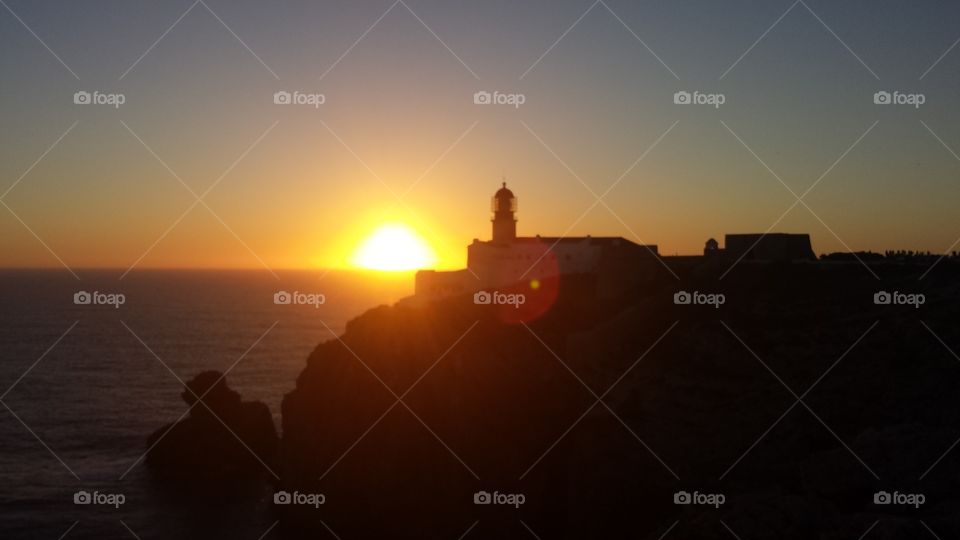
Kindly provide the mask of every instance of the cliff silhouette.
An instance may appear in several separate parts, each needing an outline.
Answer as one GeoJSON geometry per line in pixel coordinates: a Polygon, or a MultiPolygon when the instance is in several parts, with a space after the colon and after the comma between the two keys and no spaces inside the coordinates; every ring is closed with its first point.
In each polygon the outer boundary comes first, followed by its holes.
{"type": "Polygon", "coordinates": [[[724,264],[681,268],[680,281],[664,274],[613,301],[599,302],[590,276],[564,276],[556,305],[543,318],[524,324],[504,324],[489,307],[459,296],[423,306],[381,306],[352,321],[341,337],[318,345],[284,403],[281,472],[284,488],[327,494],[323,508],[279,506],[285,531],[291,537],[308,536],[325,528],[398,538],[459,537],[476,521],[475,537],[530,538],[528,527],[542,538],[658,537],[676,522],[675,537],[728,538],[727,526],[742,537],[855,538],[880,519],[872,534],[881,539],[924,534],[922,521],[945,536],[958,533],[960,462],[950,453],[919,478],[960,436],[960,415],[954,399],[960,364],[938,340],[959,345],[957,267],[946,263],[919,281],[924,266],[886,266],[879,282],[858,265],[745,265],[719,281],[724,264]],[[874,505],[873,494],[880,490],[925,493],[927,503],[920,508],[874,505]],[[922,308],[873,304],[877,290],[921,291],[927,299],[922,308]],[[674,304],[676,290],[721,292],[727,299],[721,308],[674,304]],[[727,501],[720,507],[673,504],[676,491],[722,493],[727,501]],[[522,507],[474,505],[474,492],[524,493],[522,507]]]}
{"type": "Polygon", "coordinates": [[[375,308],[350,322],[343,335],[320,344],[311,354],[294,390],[284,398],[278,490],[326,495],[323,506],[275,505],[284,538],[328,537],[330,529],[354,537],[435,538],[529,538],[658,538],[665,533],[681,538],[773,538],[857,538],[871,527],[871,538],[917,537],[929,527],[943,538],[960,534],[959,459],[949,448],[960,438],[960,409],[955,405],[960,362],[946,346],[960,347],[958,267],[948,260],[920,279],[927,265],[887,265],[876,280],[859,264],[745,264],[721,280],[726,263],[704,260],[678,268],[679,282],[666,271],[612,299],[600,301],[593,276],[567,276],[543,287],[558,291],[555,305],[536,321],[505,323],[495,306],[475,304],[469,294],[422,305],[407,303],[375,308]],[[926,299],[922,307],[874,304],[874,295],[881,290],[923,293],[926,299]],[[874,494],[881,491],[925,494],[921,507],[874,504],[874,494]],[[725,295],[722,307],[674,303],[678,290],[725,295]],[[724,494],[721,506],[674,504],[677,492],[724,494]],[[524,495],[522,506],[474,504],[476,492],[524,495]]]}

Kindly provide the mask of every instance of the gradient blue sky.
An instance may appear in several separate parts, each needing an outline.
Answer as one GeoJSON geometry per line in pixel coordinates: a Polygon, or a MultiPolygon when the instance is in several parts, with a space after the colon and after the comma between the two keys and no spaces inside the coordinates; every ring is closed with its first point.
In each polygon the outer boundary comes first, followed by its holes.
{"type": "Polygon", "coordinates": [[[488,1],[209,1],[196,5],[140,62],[134,63],[194,2],[3,0],[69,67],[69,71],[5,8],[0,5],[0,194],[6,191],[73,123],[79,123],[3,197],[0,209],[0,266],[61,266],[56,257],[71,267],[220,267],[340,266],[359,240],[381,221],[404,221],[417,229],[439,252],[443,267],[461,266],[469,240],[489,237],[489,198],[503,174],[520,199],[520,234],[617,235],[659,245],[662,253],[697,253],[707,238],[730,232],[764,232],[796,201],[781,181],[799,195],[850,150],[805,198],[788,213],[773,230],[812,233],[815,251],[902,249],[944,251],[960,237],[960,162],[947,147],[960,152],[960,46],[927,71],[960,37],[960,6],[951,2],[701,1],[488,1]],[[527,102],[520,109],[473,105],[472,94],[479,90],[524,93],[527,102]],[[273,105],[276,90],[322,92],[328,101],[318,109],[273,105]],[[118,109],[72,104],[76,90],[122,92],[128,102],[118,109]],[[170,230],[196,199],[123,125],[124,123],[197,194],[207,189],[257,140],[272,127],[207,196],[170,230]],[[724,93],[727,102],[719,109],[673,104],[677,90],[724,93]],[[877,90],[925,94],[922,108],[874,105],[877,90]],[[625,176],[624,172],[676,122],[675,127],[625,176]],[[731,69],[732,65],[793,5],[789,13],[731,69]],[[588,190],[601,193],[623,176],[600,205],[588,190]]]}

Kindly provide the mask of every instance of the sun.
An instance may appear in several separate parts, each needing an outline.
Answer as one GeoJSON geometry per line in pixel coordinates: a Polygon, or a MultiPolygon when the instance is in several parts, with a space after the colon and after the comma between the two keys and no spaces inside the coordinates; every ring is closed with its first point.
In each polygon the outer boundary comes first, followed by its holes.
{"type": "Polygon", "coordinates": [[[355,251],[351,261],[353,265],[364,269],[384,271],[407,271],[435,266],[437,259],[436,254],[426,241],[416,231],[403,224],[391,223],[382,225],[369,235],[355,251]]]}

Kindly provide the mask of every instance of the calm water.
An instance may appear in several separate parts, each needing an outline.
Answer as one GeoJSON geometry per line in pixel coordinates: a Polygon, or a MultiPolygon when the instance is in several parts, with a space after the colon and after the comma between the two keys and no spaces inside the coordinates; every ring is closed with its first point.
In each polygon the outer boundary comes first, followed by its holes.
{"type": "Polygon", "coordinates": [[[141,461],[147,434],[178,418],[188,407],[179,397],[183,389],[177,377],[186,381],[206,369],[228,370],[238,359],[226,382],[246,399],[267,402],[279,431],[281,397],[292,389],[309,353],[320,342],[342,332],[347,320],[378,304],[391,303],[412,292],[412,275],[388,280],[348,273],[278,272],[280,280],[263,271],[136,271],[118,281],[119,271],[79,271],[80,282],[65,271],[0,271],[0,391],[11,412],[0,406],[0,538],[58,538],[73,526],[66,538],[133,538],[126,525],[140,538],[180,538],[208,536],[257,539],[273,524],[263,504],[191,504],[155,490],[141,461]],[[79,490],[123,493],[127,500],[120,508],[73,505],[73,493],[79,490]],[[324,305],[275,305],[272,297],[279,290],[324,294],[324,305]],[[123,306],[74,304],[74,294],[79,291],[125,294],[123,306]]]}

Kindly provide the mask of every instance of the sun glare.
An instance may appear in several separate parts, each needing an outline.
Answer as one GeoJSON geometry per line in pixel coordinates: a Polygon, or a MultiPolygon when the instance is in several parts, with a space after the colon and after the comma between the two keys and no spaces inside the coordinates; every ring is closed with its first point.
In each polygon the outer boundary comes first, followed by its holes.
{"type": "Polygon", "coordinates": [[[371,270],[388,271],[407,271],[435,266],[437,259],[436,254],[424,239],[408,226],[400,224],[385,224],[376,229],[356,250],[352,258],[352,264],[358,267],[371,270]]]}

